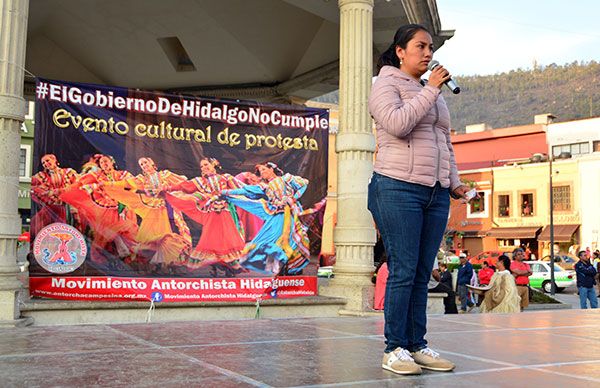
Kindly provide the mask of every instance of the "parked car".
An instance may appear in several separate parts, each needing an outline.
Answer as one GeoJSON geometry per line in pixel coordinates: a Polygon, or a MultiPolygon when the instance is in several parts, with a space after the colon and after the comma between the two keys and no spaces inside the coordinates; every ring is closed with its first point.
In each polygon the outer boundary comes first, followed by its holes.
{"type": "MultiPolygon", "coordinates": [[[[574,270],[574,265],[577,263],[578,259],[574,257],[567,255],[555,255],[554,258],[555,263],[556,263],[566,270],[574,270]]],[[[548,255],[549,256],[544,256],[542,260],[543,261],[549,262],[550,260],[550,256],[548,255]]]]}
{"type": "Polygon", "coordinates": [[[445,254],[443,258],[443,262],[447,264],[458,264],[460,261],[459,256],[451,253],[450,252],[446,254],[445,254]]]}
{"type": "MultiPolygon", "coordinates": [[[[529,278],[531,287],[541,289],[547,293],[551,293],[551,284],[550,263],[543,261],[524,261],[530,265],[533,274],[529,278]]],[[[554,271],[555,289],[557,292],[561,292],[567,287],[574,286],[576,282],[575,274],[571,271],[568,271],[556,264],[554,264],[554,271]]]]}
{"type": "Polygon", "coordinates": [[[503,254],[507,255],[510,259],[513,255],[509,252],[497,251],[485,251],[476,255],[469,257],[469,261],[472,265],[477,264],[481,265],[484,261],[488,261],[488,265],[495,266],[499,256],[503,254]]]}

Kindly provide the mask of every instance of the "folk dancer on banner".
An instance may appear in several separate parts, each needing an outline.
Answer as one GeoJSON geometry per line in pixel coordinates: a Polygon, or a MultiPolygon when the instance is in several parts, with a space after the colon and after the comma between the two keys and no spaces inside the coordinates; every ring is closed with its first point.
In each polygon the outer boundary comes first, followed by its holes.
{"type": "MultiPolygon", "coordinates": [[[[249,242],[257,235],[261,228],[264,222],[262,219],[243,209],[237,208],[238,217],[240,221],[244,228],[245,242],[249,242]]],[[[257,175],[252,172],[242,172],[234,177],[245,185],[257,185],[262,181],[257,175]]]]}
{"type": "Polygon", "coordinates": [[[307,228],[300,220],[303,210],[299,199],[306,190],[308,183],[307,179],[287,173],[283,173],[273,161],[257,165],[257,172],[261,177],[263,181],[260,185],[249,185],[233,190],[226,190],[222,192],[229,202],[263,219],[264,223],[261,229],[254,239],[246,245],[247,257],[242,263],[244,267],[264,274],[275,275],[282,273],[293,275],[301,273],[302,269],[309,263],[309,240],[307,234],[307,228]]]}
{"type": "Polygon", "coordinates": [[[190,231],[180,212],[175,210],[162,198],[158,196],[166,187],[180,183],[186,180],[185,176],[175,174],[168,170],[158,170],[154,161],[148,157],[142,157],[137,161],[143,172],[133,178],[114,182],[103,182],[104,190],[109,196],[133,210],[142,219],[135,240],[140,244],[136,247],[138,252],[144,249],[151,249],[157,251],[149,262],[156,265],[156,270],[160,271],[162,266],[185,265],[187,252],[191,246],[191,238],[190,231]],[[176,228],[179,233],[174,233],[176,228]]]}
{"type": "Polygon", "coordinates": [[[204,157],[200,161],[201,176],[182,182],[167,186],[165,198],[174,208],[182,212],[203,226],[202,233],[196,246],[190,253],[188,267],[196,268],[217,263],[223,264],[234,270],[243,270],[238,261],[244,256],[243,250],[245,245],[243,225],[239,221],[235,207],[219,197],[222,190],[231,189],[242,187],[242,183],[229,174],[216,172],[221,166],[217,159],[204,157]]]}
{"type": "MultiPolygon", "coordinates": [[[[131,255],[138,229],[137,220],[134,212],[108,195],[100,184],[108,182],[116,182],[134,178],[132,174],[124,170],[116,170],[116,164],[112,156],[100,155],[96,160],[98,168],[92,168],[90,162],[86,163],[89,172],[81,176],[78,181],[61,194],[60,199],[78,209],[82,219],[90,227],[93,240],[91,254],[93,259],[97,262],[106,262],[109,256],[127,257],[131,255]]],[[[119,263],[109,260],[109,263],[119,266],[119,263]]]]}
{"type": "Polygon", "coordinates": [[[41,207],[33,217],[31,221],[31,231],[35,235],[45,226],[55,222],[60,222],[78,226],[79,220],[76,210],[63,202],[59,197],[68,185],[76,182],[78,175],[75,170],[68,168],[60,168],[55,154],[45,154],[41,159],[43,170],[37,173],[32,177],[31,186],[32,199],[41,207]]]}

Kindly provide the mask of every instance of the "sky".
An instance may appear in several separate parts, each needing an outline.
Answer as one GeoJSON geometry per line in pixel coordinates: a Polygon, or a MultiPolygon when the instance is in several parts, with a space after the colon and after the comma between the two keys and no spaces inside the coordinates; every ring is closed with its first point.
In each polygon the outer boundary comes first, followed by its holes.
{"type": "Polygon", "coordinates": [[[543,66],[551,64],[563,65],[575,61],[600,61],[600,0],[437,0],[438,11],[443,30],[455,30],[454,36],[435,52],[434,57],[456,76],[494,74],[519,69],[532,69],[534,61],[543,66]]]}

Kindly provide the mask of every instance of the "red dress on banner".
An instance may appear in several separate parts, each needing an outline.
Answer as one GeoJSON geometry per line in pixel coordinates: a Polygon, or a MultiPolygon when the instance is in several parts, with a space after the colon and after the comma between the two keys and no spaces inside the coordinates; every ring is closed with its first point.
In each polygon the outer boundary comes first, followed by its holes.
{"type": "Polygon", "coordinates": [[[76,171],[70,168],[57,168],[53,170],[47,170],[41,171],[34,175],[31,180],[31,187],[32,199],[41,206],[31,220],[31,231],[34,236],[45,226],[55,222],[74,224],[76,219],[68,205],[63,202],[59,197],[68,185],[75,183],[78,177],[76,171]]]}
{"type": "Polygon", "coordinates": [[[133,210],[142,219],[135,239],[139,244],[138,249],[153,249],[157,252],[150,261],[154,264],[183,264],[182,255],[191,247],[191,237],[189,229],[180,212],[170,210],[164,199],[156,196],[166,187],[185,181],[185,177],[173,173],[167,170],[163,170],[148,174],[141,174],[133,178],[115,182],[105,182],[104,189],[109,196],[133,210]],[[172,219],[179,233],[175,233],[171,223],[172,219]]]}
{"type": "Polygon", "coordinates": [[[131,253],[130,249],[135,241],[138,230],[136,215],[132,210],[123,206],[106,194],[104,187],[98,184],[105,182],[116,182],[134,178],[132,174],[126,171],[120,171],[114,170],[108,173],[98,170],[87,174],[80,178],[77,185],[72,185],[64,193],[60,195],[60,199],[77,209],[82,219],[89,225],[93,232],[93,255],[98,257],[98,249],[107,249],[113,242],[119,256],[124,257],[131,253]]]}
{"type": "Polygon", "coordinates": [[[166,194],[167,201],[176,209],[181,211],[203,226],[200,238],[196,246],[190,254],[190,267],[198,267],[219,262],[237,265],[237,261],[242,257],[245,244],[243,226],[238,220],[236,211],[234,206],[230,205],[224,200],[218,198],[222,190],[241,187],[242,183],[229,174],[216,174],[200,177],[168,187],[170,192],[166,194]]]}

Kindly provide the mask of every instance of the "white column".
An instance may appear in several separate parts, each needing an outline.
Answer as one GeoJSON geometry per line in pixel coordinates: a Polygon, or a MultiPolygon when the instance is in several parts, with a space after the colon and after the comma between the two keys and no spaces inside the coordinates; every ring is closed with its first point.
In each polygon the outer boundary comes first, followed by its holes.
{"type": "Polygon", "coordinates": [[[338,208],[337,225],[334,232],[334,241],[336,249],[336,263],[334,269],[335,278],[331,279],[328,285],[320,289],[320,294],[325,295],[345,297],[348,301],[346,309],[354,312],[363,311],[372,307],[373,299],[373,286],[370,280],[373,270],[373,249],[376,239],[374,224],[370,213],[367,209],[367,187],[372,171],[375,142],[372,130],[372,121],[368,112],[368,98],[371,86],[372,72],[372,40],[373,0],[339,0],[340,16],[340,107],[339,130],[336,141],[336,152],[338,156],[338,208]]]}
{"type": "Polygon", "coordinates": [[[18,174],[20,139],[20,129],[24,120],[26,104],[23,97],[24,67],[29,0],[0,0],[0,325],[17,325],[21,323],[17,299],[17,293],[22,286],[16,277],[19,272],[16,253],[17,240],[21,227],[21,220],[18,214],[18,193],[19,183],[18,174]]]}

